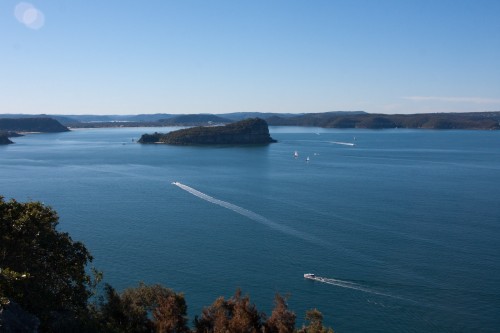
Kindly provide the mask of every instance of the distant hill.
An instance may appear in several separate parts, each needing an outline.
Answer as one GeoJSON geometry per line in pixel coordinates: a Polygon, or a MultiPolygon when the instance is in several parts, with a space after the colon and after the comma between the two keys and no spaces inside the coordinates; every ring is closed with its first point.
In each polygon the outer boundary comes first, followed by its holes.
{"type": "Polygon", "coordinates": [[[233,121],[237,121],[252,118],[259,118],[264,119],[269,118],[275,116],[279,116],[283,118],[285,118],[297,116],[301,114],[283,113],[260,112],[233,112],[235,113],[217,114],[217,115],[231,120],[233,121]]]}
{"type": "Polygon", "coordinates": [[[127,115],[67,115],[66,117],[76,120],[77,122],[88,123],[94,123],[98,122],[102,123],[123,122],[129,122],[133,123],[140,122],[156,122],[161,119],[166,119],[175,116],[170,114],[162,113],[157,113],[155,114],[149,114],[127,115]]]}
{"type": "Polygon", "coordinates": [[[325,126],[330,120],[343,117],[357,116],[362,115],[366,115],[367,113],[363,111],[331,111],[333,112],[303,114],[294,116],[287,117],[283,117],[280,115],[276,115],[266,119],[266,120],[270,126],[301,126],[324,127],[329,127],[325,126]]]}
{"type": "Polygon", "coordinates": [[[130,116],[126,119],[127,121],[136,122],[155,122],[161,120],[168,119],[176,116],[178,115],[162,113],[158,113],[156,114],[142,114],[130,116]]]}
{"type": "Polygon", "coordinates": [[[161,143],[177,145],[215,145],[228,144],[232,145],[253,144],[266,144],[276,142],[270,136],[266,121],[258,118],[252,118],[222,126],[201,127],[193,127],[172,132],[165,134],[158,133],[150,134],[143,134],[138,143],[161,143]]]}
{"type": "Polygon", "coordinates": [[[9,114],[0,114],[0,118],[52,118],[58,120],[62,125],[74,128],[127,127],[193,126],[216,124],[224,124],[245,119],[256,118],[265,119],[270,126],[305,126],[331,128],[369,128],[373,129],[392,128],[454,129],[478,129],[483,130],[500,129],[500,111],[492,112],[448,113],[408,114],[372,114],[361,111],[333,111],[321,113],[307,113],[295,114],[287,113],[241,112],[222,114],[169,114],[165,113],[130,115],[35,115],[9,114]]]}
{"type": "Polygon", "coordinates": [[[36,115],[16,114],[0,114],[0,119],[3,118],[50,118],[54,119],[58,121],[62,124],[66,126],[70,124],[76,123],[80,122],[76,119],[71,117],[72,116],[56,115],[52,115],[42,114],[36,115]]]}
{"type": "Polygon", "coordinates": [[[292,117],[285,118],[277,116],[266,119],[269,125],[274,126],[309,126],[331,128],[360,128],[373,129],[396,128],[449,129],[479,129],[496,130],[500,129],[500,112],[457,113],[441,113],[400,115],[375,114],[361,113],[330,113],[308,114],[292,117]]]}
{"type": "Polygon", "coordinates": [[[166,119],[160,119],[159,122],[164,126],[206,126],[220,124],[225,124],[233,122],[231,119],[219,117],[219,116],[211,114],[195,114],[191,115],[181,115],[166,119]]]}
{"type": "Polygon", "coordinates": [[[0,118],[0,131],[28,132],[62,132],[69,131],[67,127],[64,126],[56,120],[51,118],[0,118]]]}

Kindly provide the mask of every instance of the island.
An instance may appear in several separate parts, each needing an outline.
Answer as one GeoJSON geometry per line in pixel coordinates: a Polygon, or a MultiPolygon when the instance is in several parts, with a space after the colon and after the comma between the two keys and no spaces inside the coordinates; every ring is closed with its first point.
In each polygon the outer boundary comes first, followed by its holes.
{"type": "Polygon", "coordinates": [[[161,143],[175,145],[238,145],[261,144],[268,144],[276,141],[270,137],[268,126],[265,120],[258,118],[251,118],[221,126],[200,126],[188,128],[170,132],[165,134],[160,133],[148,134],[144,134],[137,142],[145,144],[152,143],[161,143]]]}

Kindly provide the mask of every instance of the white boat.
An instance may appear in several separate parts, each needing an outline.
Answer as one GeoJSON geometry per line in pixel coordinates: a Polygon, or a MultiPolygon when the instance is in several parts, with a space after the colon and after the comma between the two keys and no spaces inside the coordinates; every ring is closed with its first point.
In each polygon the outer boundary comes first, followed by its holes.
{"type": "Polygon", "coordinates": [[[309,162],[310,160],[309,155],[306,159],[306,162],[309,162]]]}
{"type": "Polygon", "coordinates": [[[298,151],[294,151],[294,157],[297,158],[299,156],[298,151]]]}
{"type": "Polygon", "coordinates": [[[311,279],[315,279],[315,274],[311,273],[306,273],[305,275],[304,273],[304,278],[311,279]]]}

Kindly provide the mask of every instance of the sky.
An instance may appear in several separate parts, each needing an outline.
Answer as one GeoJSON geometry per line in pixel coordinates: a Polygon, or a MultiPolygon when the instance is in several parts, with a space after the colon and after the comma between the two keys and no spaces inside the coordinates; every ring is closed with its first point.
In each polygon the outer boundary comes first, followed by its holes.
{"type": "Polygon", "coordinates": [[[103,114],[268,112],[289,113],[327,112],[341,110],[391,114],[401,113],[500,111],[500,0],[123,0],[60,0],[20,1],[0,0],[0,113],[51,114],[103,114]]]}

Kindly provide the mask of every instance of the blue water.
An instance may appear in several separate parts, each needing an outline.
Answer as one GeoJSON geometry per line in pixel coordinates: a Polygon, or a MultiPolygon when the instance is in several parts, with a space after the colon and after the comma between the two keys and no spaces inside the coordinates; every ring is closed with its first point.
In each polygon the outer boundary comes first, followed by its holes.
{"type": "Polygon", "coordinates": [[[220,295],[230,297],[239,286],[262,311],[271,312],[274,293],[290,294],[289,305],[298,315],[298,327],[303,321],[306,309],[317,308],[324,314],[325,322],[339,332],[498,332],[500,324],[500,132],[488,131],[360,130],[336,130],[284,127],[271,129],[272,136],[280,142],[264,147],[180,147],[161,145],[142,145],[131,142],[143,133],[170,129],[132,128],[75,130],[68,133],[31,135],[14,139],[16,145],[0,146],[0,195],[21,201],[38,200],[56,209],[60,216],[60,229],[69,232],[75,240],[83,241],[95,257],[94,265],[105,273],[105,281],[120,289],[142,282],[162,284],[185,293],[191,319],[220,295]],[[175,180],[220,202],[208,201],[172,184],[175,180]],[[333,284],[304,280],[303,273],[312,273],[332,280],[333,284]],[[355,147],[332,142],[356,143],[355,147]]]}

